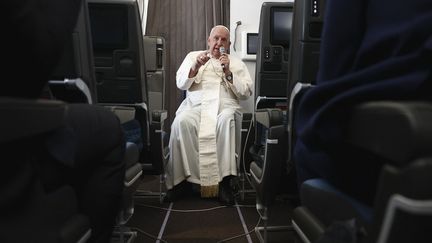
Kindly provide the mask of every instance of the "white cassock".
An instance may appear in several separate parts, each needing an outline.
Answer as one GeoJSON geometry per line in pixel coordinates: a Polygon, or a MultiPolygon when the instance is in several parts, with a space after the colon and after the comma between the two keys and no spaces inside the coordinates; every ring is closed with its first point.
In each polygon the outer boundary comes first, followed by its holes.
{"type": "Polygon", "coordinates": [[[230,56],[230,70],[233,74],[233,84],[229,83],[225,78],[221,64],[217,59],[211,58],[205,65],[201,66],[195,78],[188,78],[189,72],[197,57],[203,51],[195,51],[187,55],[177,72],[176,80],[178,89],[187,90],[187,96],[176,112],[176,116],[171,127],[171,132],[169,145],[170,149],[170,158],[165,168],[166,172],[166,187],[170,189],[184,180],[201,185],[201,193],[203,197],[210,197],[217,196],[218,183],[227,175],[237,175],[237,166],[235,156],[235,129],[234,114],[236,110],[240,108],[239,99],[246,99],[251,95],[252,81],[246,65],[237,58],[230,56]]]}

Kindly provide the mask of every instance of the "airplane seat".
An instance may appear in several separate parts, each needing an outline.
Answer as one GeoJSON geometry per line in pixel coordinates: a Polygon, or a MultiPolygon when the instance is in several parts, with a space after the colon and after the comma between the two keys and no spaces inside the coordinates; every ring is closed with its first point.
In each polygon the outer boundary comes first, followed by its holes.
{"type": "Polygon", "coordinates": [[[428,148],[432,138],[432,134],[428,124],[432,114],[432,105],[428,102],[375,101],[362,104],[354,109],[347,138],[347,142],[381,158],[384,164],[379,177],[376,194],[373,205],[369,205],[354,198],[333,185],[328,181],[322,178],[306,180],[301,186],[300,192],[302,205],[294,211],[293,219],[296,229],[305,240],[311,242],[318,240],[329,226],[336,221],[355,219],[359,227],[367,233],[360,242],[427,242],[431,240],[430,231],[432,227],[430,223],[432,215],[432,194],[427,186],[431,181],[432,166],[431,153],[428,148]],[[395,130],[400,132],[396,139],[394,135],[395,130]]]}
{"type": "Polygon", "coordinates": [[[284,123],[284,112],[277,108],[258,109],[255,113],[256,121],[261,125],[266,128],[265,136],[262,140],[262,146],[252,146],[250,149],[253,159],[250,165],[250,171],[251,183],[256,192],[256,208],[263,222],[263,226],[259,226],[255,227],[255,231],[260,242],[268,242],[268,231],[284,231],[292,229],[290,225],[275,225],[269,226],[268,222],[271,215],[270,210],[276,196],[287,191],[288,186],[284,184],[287,176],[285,166],[285,162],[287,158],[286,148],[287,148],[286,126],[284,123]],[[257,147],[261,151],[256,151],[257,147]]]}
{"type": "Polygon", "coordinates": [[[2,209],[2,217],[0,217],[0,225],[1,229],[0,238],[6,242],[25,242],[31,240],[37,242],[86,242],[90,237],[91,231],[88,217],[79,213],[76,193],[72,187],[68,185],[53,186],[48,188],[45,184],[46,178],[40,169],[35,163],[42,166],[50,161],[54,160],[43,145],[50,133],[63,125],[66,106],[63,102],[44,100],[31,100],[15,98],[0,97],[0,112],[4,115],[0,122],[1,136],[0,140],[1,146],[1,153],[7,163],[3,165],[0,173],[3,182],[1,189],[2,199],[0,204],[2,209]]]}
{"type": "Polygon", "coordinates": [[[142,134],[142,128],[140,122],[137,118],[136,112],[137,108],[133,106],[113,105],[98,102],[101,96],[98,96],[98,85],[96,77],[97,66],[95,67],[94,56],[97,54],[93,52],[90,24],[90,9],[87,1],[83,1],[83,7],[81,11],[75,28],[67,44],[62,58],[55,70],[49,83],[49,90],[53,97],[60,100],[71,103],[84,103],[101,106],[111,111],[117,116],[125,134],[126,142],[124,162],[126,166],[122,205],[118,213],[117,221],[117,225],[113,233],[113,237],[119,237],[123,239],[133,240],[137,233],[130,231],[125,225],[133,213],[133,196],[139,184],[139,179],[143,172],[140,162],[140,155],[146,141],[142,134]]]}
{"type": "MultiPolygon", "coordinates": [[[[294,2],[292,6],[292,23],[289,34],[290,35],[288,60],[285,65],[288,66],[286,84],[287,89],[286,96],[287,103],[285,107],[279,108],[276,104],[271,108],[273,111],[269,113],[269,109],[261,109],[257,106],[256,116],[257,124],[257,134],[254,146],[250,150],[255,159],[255,162],[258,166],[266,163],[268,160],[263,160],[265,148],[265,141],[268,131],[274,126],[284,125],[284,134],[276,135],[281,137],[283,143],[288,144],[287,154],[284,147],[282,150],[284,155],[282,158],[283,167],[288,177],[288,181],[295,183],[296,175],[291,158],[292,151],[291,150],[292,145],[295,141],[295,133],[290,129],[290,125],[293,121],[296,105],[300,98],[309,88],[313,87],[317,76],[320,49],[321,31],[323,24],[324,9],[325,1],[302,1],[294,2]],[[273,120],[280,122],[272,123],[273,120]]],[[[293,194],[297,194],[296,190],[288,189],[293,194]]],[[[279,163],[273,161],[270,163],[279,163]]]]}
{"type": "Polygon", "coordinates": [[[296,14],[293,3],[283,3],[267,2],[262,4],[258,40],[257,65],[256,74],[257,80],[255,88],[256,95],[255,125],[255,140],[249,151],[253,160],[250,164],[250,173],[251,183],[256,192],[256,204],[257,210],[263,222],[263,226],[256,226],[255,231],[260,242],[268,242],[268,231],[292,231],[291,225],[268,225],[272,205],[277,196],[283,193],[288,195],[295,203],[297,195],[295,186],[290,187],[285,184],[294,184],[285,181],[293,180],[292,173],[286,173],[287,147],[288,138],[286,130],[287,121],[286,116],[288,106],[287,93],[289,87],[288,76],[290,72],[290,58],[292,47],[293,18],[296,14]]]}
{"type": "MultiPolygon", "coordinates": [[[[431,159],[430,144],[432,137],[432,132],[427,124],[430,123],[432,107],[430,101],[413,100],[413,98],[403,100],[394,97],[376,101],[363,101],[356,105],[350,110],[346,121],[348,125],[343,137],[343,143],[355,151],[352,156],[360,156],[378,164],[382,164],[376,185],[376,192],[371,203],[360,200],[333,184],[329,180],[322,178],[315,178],[304,181],[300,186],[300,193],[301,205],[294,210],[292,220],[292,225],[304,242],[331,242],[337,239],[325,238],[332,234],[335,226],[341,223],[350,228],[357,238],[357,242],[377,242],[381,243],[390,242],[431,242],[432,193],[429,186],[431,182],[431,159]]],[[[290,134],[289,141],[290,158],[288,162],[294,166],[295,160],[292,155],[293,147],[296,142],[296,128],[295,117],[303,111],[298,108],[299,101],[308,92],[317,87],[299,78],[300,83],[295,84],[291,96],[288,127],[290,134]]],[[[291,71],[301,73],[309,64],[305,63],[291,71]]],[[[308,53],[304,53],[296,60],[303,60],[308,53]]],[[[319,1],[313,1],[318,3],[318,9],[325,4],[319,1]]],[[[309,15],[311,7],[303,11],[309,15]]],[[[367,161],[363,166],[371,166],[367,161]]],[[[315,67],[312,62],[310,68],[315,67]]],[[[370,175],[365,174],[365,179],[370,175]]]]}
{"type": "MultiPolygon", "coordinates": [[[[137,233],[126,227],[126,224],[133,214],[134,210],[133,196],[134,196],[140,183],[139,179],[143,173],[143,168],[140,162],[140,155],[143,145],[141,134],[140,124],[135,118],[135,113],[136,111],[134,107],[116,106],[101,106],[113,112],[117,116],[125,134],[126,140],[124,160],[126,169],[125,174],[122,204],[117,217],[117,224],[113,233],[113,237],[119,237],[122,243],[126,241],[131,242],[136,238],[137,233]]],[[[66,101],[71,102],[84,103],[93,99],[90,95],[85,99],[80,98],[88,96],[83,92],[90,89],[89,88],[84,81],[83,83],[80,78],[75,80],[66,80],[62,83],[61,81],[50,82],[50,89],[52,93],[56,94],[56,97],[67,97],[66,101]],[[67,86],[73,87],[69,90],[60,88],[66,92],[62,94],[56,93],[58,87],[69,87],[67,86]]]]}
{"type": "MultiPolygon", "coordinates": [[[[141,133],[142,149],[141,147],[139,160],[145,174],[153,174],[160,175],[162,184],[167,147],[164,123],[167,118],[167,111],[163,110],[165,79],[164,71],[165,65],[164,61],[165,55],[163,38],[154,38],[155,42],[149,47],[141,29],[141,17],[136,0],[119,1],[101,0],[89,0],[88,3],[90,20],[94,62],[97,103],[112,110],[117,114],[122,113],[126,110],[130,110],[139,125],[135,124],[135,129],[129,123],[130,133],[135,134],[139,129],[141,133]],[[156,71],[147,68],[153,63],[155,64],[156,71]],[[108,24],[112,28],[105,28],[108,24]]],[[[157,194],[161,201],[163,197],[162,185],[157,194]]]]}
{"type": "Polygon", "coordinates": [[[165,87],[166,83],[165,79],[166,75],[165,73],[166,63],[166,49],[165,39],[161,36],[149,36],[143,35],[143,42],[145,53],[144,52],[146,71],[147,79],[147,83],[149,98],[149,109],[151,113],[156,110],[163,110],[165,106],[165,97],[164,97],[166,88],[165,87]]]}
{"type": "Polygon", "coordinates": [[[160,175],[162,180],[164,172],[163,164],[164,165],[168,155],[168,145],[169,135],[164,121],[167,119],[167,112],[165,109],[165,103],[166,67],[166,49],[165,39],[161,36],[143,36],[145,62],[147,75],[148,100],[150,115],[151,113],[151,123],[150,127],[151,135],[150,140],[155,142],[156,146],[152,146],[151,149],[153,151],[151,160],[155,162],[152,165],[152,169],[148,170],[150,173],[160,175]]]}

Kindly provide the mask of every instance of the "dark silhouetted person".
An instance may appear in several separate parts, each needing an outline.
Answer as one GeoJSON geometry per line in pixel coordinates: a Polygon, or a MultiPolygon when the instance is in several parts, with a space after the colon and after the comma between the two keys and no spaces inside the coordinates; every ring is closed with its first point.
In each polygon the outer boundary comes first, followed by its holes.
{"type": "MultiPolygon", "coordinates": [[[[3,219],[21,213],[26,213],[26,207],[30,205],[35,183],[41,182],[46,194],[63,185],[71,185],[76,191],[80,212],[89,217],[92,230],[91,242],[109,242],[116,216],[118,212],[122,195],[125,166],[122,161],[125,147],[124,137],[117,117],[110,112],[101,107],[82,104],[69,104],[66,108],[63,127],[44,135],[33,144],[28,144],[13,151],[6,151],[2,146],[0,172],[0,213],[3,219]],[[27,155],[39,157],[22,162],[18,159],[27,155]],[[15,154],[10,158],[4,158],[4,154],[15,154]],[[47,160],[35,159],[43,157],[47,160]]],[[[36,99],[41,96],[42,91],[62,54],[66,38],[69,38],[75,25],[81,4],[80,0],[25,0],[21,1],[1,1],[0,6],[2,10],[0,25],[3,33],[0,40],[2,65],[0,65],[1,81],[0,96],[28,99],[36,99]]],[[[41,218],[38,223],[29,228],[23,228],[17,238],[8,238],[10,232],[0,231],[0,241],[7,239],[20,239],[24,242],[52,242],[50,238],[40,239],[31,238],[33,234],[25,233],[37,230],[44,230],[45,220],[41,218]]],[[[51,214],[60,213],[53,208],[51,214]]]]}
{"type": "Polygon", "coordinates": [[[337,187],[365,203],[371,204],[375,191],[378,175],[383,163],[375,161],[373,157],[366,157],[360,152],[343,142],[344,132],[347,128],[349,111],[356,105],[366,101],[391,100],[431,100],[432,46],[432,0],[416,0],[408,2],[401,0],[356,0],[352,1],[336,0],[328,0],[327,4],[321,48],[320,63],[316,87],[306,93],[299,103],[298,114],[296,121],[298,140],[295,146],[294,156],[300,183],[310,178],[325,178],[337,187]]]}

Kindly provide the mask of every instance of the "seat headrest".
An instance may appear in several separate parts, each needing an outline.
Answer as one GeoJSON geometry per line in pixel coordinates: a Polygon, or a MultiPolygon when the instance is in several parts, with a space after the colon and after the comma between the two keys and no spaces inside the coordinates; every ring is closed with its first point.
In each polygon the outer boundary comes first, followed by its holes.
{"type": "Polygon", "coordinates": [[[407,101],[403,102],[391,101],[377,101],[373,102],[368,102],[357,107],[352,114],[348,137],[351,143],[392,161],[401,165],[411,160],[421,157],[431,157],[432,129],[430,122],[432,119],[432,104],[428,102],[411,102],[407,101]]]}
{"type": "Polygon", "coordinates": [[[48,100],[21,99],[5,97],[0,97],[0,112],[2,119],[0,119],[0,143],[8,142],[27,137],[32,136],[53,130],[63,125],[66,107],[65,103],[57,101],[48,100]]]}

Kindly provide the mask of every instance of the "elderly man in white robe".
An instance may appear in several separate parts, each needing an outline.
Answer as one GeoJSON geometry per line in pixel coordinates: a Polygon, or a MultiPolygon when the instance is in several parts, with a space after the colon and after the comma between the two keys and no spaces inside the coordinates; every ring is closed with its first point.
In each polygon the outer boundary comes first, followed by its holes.
{"type": "Polygon", "coordinates": [[[200,184],[201,197],[218,197],[223,204],[233,204],[234,198],[230,185],[230,178],[237,175],[237,166],[235,156],[235,130],[234,115],[236,110],[240,108],[239,100],[248,98],[252,92],[252,81],[246,65],[239,59],[229,55],[224,51],[230,48],[230,33],[227,27],[219,25],[212,28],[207,42],[209,50],[189,52],[177,72],[176,81],[177,87],[182,90],[187,90],[187,96],[178,109],[171,128],[171,135],[169,144],[170,150],[170,158],[166,168],[167,201],[173,201],[185,192],[185,187],[191,183],[200,184]]]}

